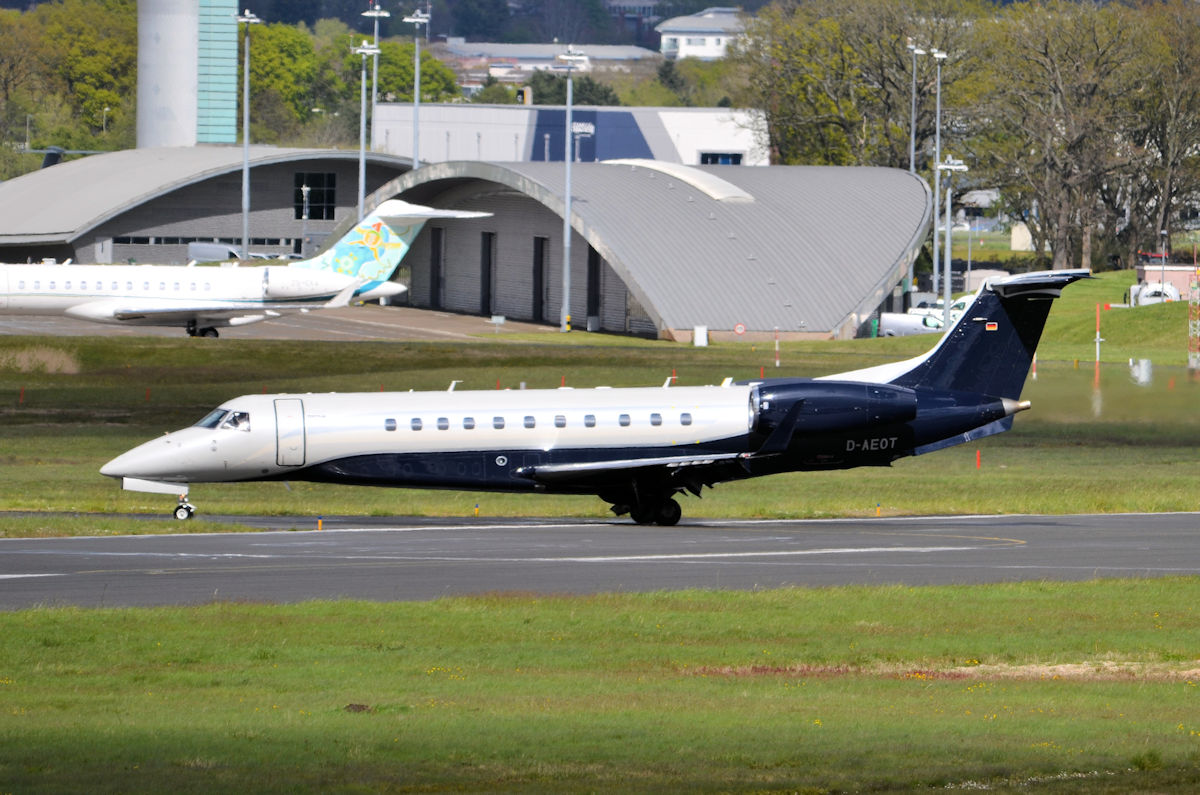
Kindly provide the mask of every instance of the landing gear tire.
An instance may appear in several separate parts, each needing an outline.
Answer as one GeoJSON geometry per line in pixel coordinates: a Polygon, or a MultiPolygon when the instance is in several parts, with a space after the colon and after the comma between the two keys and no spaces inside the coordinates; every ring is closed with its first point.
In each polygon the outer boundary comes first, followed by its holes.
{"type": "Polygon", "coordinates": [[[218,338],[219,334],[216,328],[212,327],[206,327],[199,329],[198,336],[213,338],[218,338]]]}
{"type": "Polygon", "coordinates": [[[193,517],[195,511],[195,507],[185,502],[181,502],[174,511],[174,517],[178,520],[182,521],[190,519],[193,517]]]}
{"type": "Polygon", "coordinates": [[[682,515],[682,510],[679,504],[673,499],[668,498],[658,506],[655,522],[662,526],[673,526],[677,524],[682,515]]]}
{"type": "Polygon", "coordinates": [[[682,509],[674,499],[668,498],[661,502],[655,503],[644,503],[636,505],[630,508],[630,516],[636,523],[644,525],[655,524],[663,526],[674,526],[681,519],[682,509]]]}

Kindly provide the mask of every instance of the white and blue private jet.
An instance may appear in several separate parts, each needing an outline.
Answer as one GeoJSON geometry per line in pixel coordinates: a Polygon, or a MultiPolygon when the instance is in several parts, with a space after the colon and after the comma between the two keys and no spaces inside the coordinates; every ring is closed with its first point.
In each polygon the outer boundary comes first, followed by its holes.
{"type": "Polygon", "coordinates": [[[1019,397],[1053,300],[1066,285],[1090,275],[1085,270],[1032,273],[991,280],[983,286],[955,324],[928,353],[913,359],[814,379],[774,379],[698,387],[553,389],[549,390],[247,395],[225,402],[195,425],[146,442],[103,465],[100,473],[122,479],[126,489],[181,495],[175,515],[183,520],[194,513],[186,494],[189,483],[300,480],[357,485],[596,495],[640,523],[676,524],[682,513],[674,496],[718,483],[777,473],[887,465],[899,458],[927,453],[1009,430],[1015,414],[1030,407],[1019,397]]]}

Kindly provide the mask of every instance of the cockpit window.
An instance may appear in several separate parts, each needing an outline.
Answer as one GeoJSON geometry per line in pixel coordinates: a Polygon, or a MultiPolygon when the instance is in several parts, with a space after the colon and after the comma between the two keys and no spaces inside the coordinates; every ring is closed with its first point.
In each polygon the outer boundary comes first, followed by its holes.
{"type": "Polygon", "coordinates": [[[250,432],[250,420],[248,412],[242,412],[232,411],[221,423],[219,428],[224,429],[238,430],[246,432],[250,432]]]}
{"type": "Polygon", "coordinates": [[[210,428],[216,428],[229,412],[219,408],[212,411],[199,421],[195,423],[195,427],[210,428]]]}

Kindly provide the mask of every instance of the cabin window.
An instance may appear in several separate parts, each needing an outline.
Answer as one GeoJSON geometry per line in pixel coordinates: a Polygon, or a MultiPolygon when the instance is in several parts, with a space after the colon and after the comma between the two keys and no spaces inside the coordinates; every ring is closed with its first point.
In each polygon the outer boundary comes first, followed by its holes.
{"type": "Polygon", "coordinates": [[[111,290],[116,292],[119,288],[119,284],[116,280],[111,283],[111,290]]]}
{"type": "Polygon", "coordinates": [[[175,282],[173,286],[174,291],[179,291],[180,289],[180,284],[179,282],[175,282]]]}
{"type": "Polygon", "coordinates": [[[562,428],[566,427],[566,419],[565,415],[556,415],[554,419],[554,423],[556,428],[562,428]]]}
{"type": "Polygon", "coordinates": [[[493,418],[493,428],[499,430],[504,429],[505,425],[505,421],[503,417],[498,416],[493,418]]]}
{"type": "Polygon", "coordinates": [[[410,423],[412,431],[421,431],[423,426],[421,418],[412,418],[410,423]]]}
{"type": "Polygon", "coordinates": [[[448,430],[449,426],[449,422],[448,418],[444,417],[439,417],[437,420],[437,426],[438,430],[448,430]]]}
{"type": "Polygon", "coordinates": [[[159,290],[161,291],[165,291],[166,289],[166,283],[164,282],[160,282],[159,286],[159,290]]]}
{"type": "Polygon", "coordinates": [[[148,281],[144,281],[143,286],[143,290],[147,290],[147,292],[150,288],[150,282],[148,281]]]}
{"type": "Polygon", "coordinates": [[[248,412],[231,411],[220,424],[220,429],[235,430],[246,432],[250,432],[250,420],[248,412]]]}
{"type": "Polygon", "coordinates": [[[626,414],[619,414],[619,425],[623,427],[629,426],[631,422],[630,415],[626,414]]]}
{"type": "Polygon", "coordinates": [[[190,290],[193,292],[197,291],[196,290],[196,283],[192,282],[194,283],[190,283],[190,290]]]}
{"type": "MultiPolygon", "coordinates": [[[[82,291],[87,291],[87,283],[85,280],[81,280],[79,289],[82,291]]],[[[70,289],[70,284],[68,281],[67,285],[67,289],[70,289]]]]}
{"type": "Polygon", "coordinates": [[[48,284],[48,289],[50,290],[54,290],[55,288],[55,281],[51,280],[48,284]]]}
{"type": "Polygon", "coordinates": [[[71,283],[69,280],[64,282],[64,290],[70,290],[71,288],[71,283]]]}
{"type": "Polygon", "coordinates": [[[20,290],[24,290],[25,288],[25,284],[24,280],[20,280],[18,283],[18,289],[20,290]]]}
{"type": "Polygon", "coordinates": [[[475,428],[476,423],[474,417],[463,417],[463,428],[467,430],[471,430],[475,428]]]}
{"type": "Polygon", "coordinates": [[[33,283],[33,289],[36,290],[40,290],[40,280],[35,280],[33,283]]]}
{"type": "Polygon", "coordinates": [[[585,427],[592,428],[596,426],[596,419],[595,415],[591,414],[584,415],[584,423],[585,427]]]}
{"type": "Polygon", "coordinates": [[[534,428],[536,424],[535,417],[527,414],[524,418],[524,427],[528,429],[534,428]]]}
{"type": "Polygon", "coordinates": [[[212,411],[195,424],[196,427],[209,428],[216,428],[228,412],[219,408],[212,411]]]}
{"type": "Polygon", "coordinates": [[[685,412],[680,415],[680,421],[681,425],[688,426],[692,424],[693,419],[691,413],[685,412]]]}
{"type": "Polygon", "coordinates": [[[384,423],[385,431],[397,431],[397,421],[393,418],[387,418],[384,423]]]}
{"type": "Polygon", "coordinates": [[[652,426],[662,426],[662,417],[660,413],[651,413],[650,417],[650,421],[652,426]]]}
{"type": "Polygon", "coordinates": [[[133,289],[133,284],[131,281],[127,281],[126,284],[126,290],[128,291],[132,291],[133,289]]]}
{"type": "Polygon", "coordinates": [[[211,287],[210,283],[205,283],[204,286],[204,290],[206,291],[210,291],[211,287]]]}

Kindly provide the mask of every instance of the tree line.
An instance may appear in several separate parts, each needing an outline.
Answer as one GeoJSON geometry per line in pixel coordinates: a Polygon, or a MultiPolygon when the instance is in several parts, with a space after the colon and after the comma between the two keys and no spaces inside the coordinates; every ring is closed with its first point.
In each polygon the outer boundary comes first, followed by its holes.
{"type": "Polygon", "coordinates": [[[775,163],[909,167],[909,136],[915,132],[917,171],[932,180],[938,71],[940,63],[941,151],[964,161],[971,171],[953,182],[956,190],[982,186],[999,188],[1004,212],[1028,223],[1037,257],[1055,268],[1130,266],[1140,251],[1158,251],[1200,203],[1200,6],[1189,0],[1130,2],[1031,0],[1002,5],[980,0],[790,0],[773,4],[748,21],[747,35],[736,56],[746,79],[745,105],[762,108],[768,117],[769,145],[775,163]],[[913,74],[918,98],[915,117],[911,110],[913,74]],[[940,62],[932,56],[934,49],[946,54],[940,62]]]}

